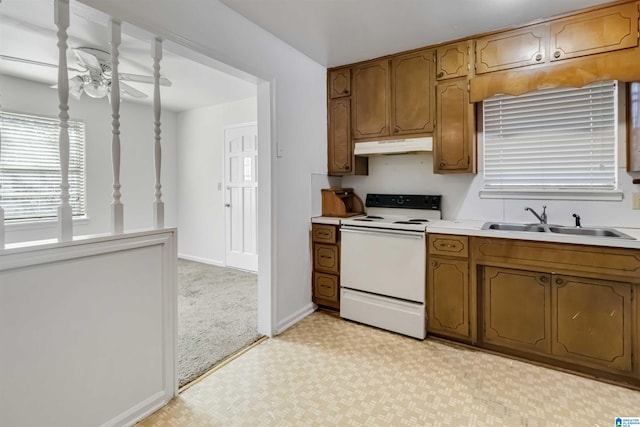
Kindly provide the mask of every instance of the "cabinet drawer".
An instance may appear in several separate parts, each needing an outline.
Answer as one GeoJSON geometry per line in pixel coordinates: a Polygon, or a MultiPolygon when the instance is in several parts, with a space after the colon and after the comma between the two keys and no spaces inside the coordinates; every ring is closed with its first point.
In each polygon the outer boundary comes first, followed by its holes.
{"type": "Polygon", "coordinates": [[[428,238],[429,244],[429,254],[451,256],[464,258],[468,257],[468,237],[466,236],[447,235],[435,234],[430,234],[428,238]]]}
{"type": "Polygon", "coordinates": [[[313,286],[313,291],[314,299],[320,299],[320,300],[336,302],[338,301],[339,289],[338,276],[318,272],[314,272],[313,286]]]}
{"type": "Polygon", "coordinates": [[[338,247],[334,245],[318,244],[314,244],[314,269],[320,271],[328,273],[339,274],[339,258],[338,247]]]}
{"type": "Polygon", "coordinates": [[[329,243],[336,243],[337,239],[337,227],[332,225],[320,224],[312,224],[312,241],[316,242],[329,243]]]}

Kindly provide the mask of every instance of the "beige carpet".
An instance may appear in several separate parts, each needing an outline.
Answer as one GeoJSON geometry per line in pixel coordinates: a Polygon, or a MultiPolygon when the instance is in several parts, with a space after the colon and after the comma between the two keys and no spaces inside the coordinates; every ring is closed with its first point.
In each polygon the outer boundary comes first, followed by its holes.
{"type": "Polygon", "coordinates": [[[184,392],[165,407],[142,422],[142,426],[456,426],[614,426],[616,416],[640,417],[640,392],[498,356],[429,340],[421,341],[344,320],[322,312],[316,312],[277,337],[264,341],[184,392]]]}
{"type": "Polygon", "coordinates": [[[178,371],[179,385],[182,386],[198,377],[210,369],[218,362],[262,337],[257,331],[257,274],[184,260],[178,260],[178,371]]]}

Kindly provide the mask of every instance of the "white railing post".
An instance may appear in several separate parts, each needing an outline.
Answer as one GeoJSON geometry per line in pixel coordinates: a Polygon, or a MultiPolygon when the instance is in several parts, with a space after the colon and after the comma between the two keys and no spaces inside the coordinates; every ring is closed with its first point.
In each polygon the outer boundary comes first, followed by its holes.
{"type": "Polygon", "coordinates": [[[111,206],[111,231],[115,234],[119,234],[123,232],[123,205],[121,201],[120,167],[121,144],[120,141],[120,96],[118,67],[119,61],[119,55],[118,48],[121,42],[121,25],[119,21],[110,20],[109,25],[112,69],[111,90],[112,126],[112,150],[113,182],[113,200],[111,206]]]}
{"type": "Polygon", "coordinates": [[[57,34],[59,55],[58,70],[58,86],[60,129],[59,138],[59,148],[61,179],[61,192],[60,194],[61,202],[58,208],[58,241],[65,241],[72,240],[73,236],[72,207],[69,202],[70,197],[69,190],[70,186],[68,177],[69,171],[69,145],[68,122],[69,117],[68,112],[69,85],[68,80],[67,59],[66,55],[67,51],[67,29],[69,26],[69,0],[55,0],[54,15],[54,20],[57,27],[57,34]]]}
{"type": "Polygon", "coordinates": [[[160,61],[162,57],[162,41],[156,37],[152,42],[152,47],[154,86],[154,126],[155,144],[154,149],[155,171],[155,198],[153,208],[154,228],[164,228],[164,204],[161,199],[162,195],[161,188],[161,123],[160,119],[161,115],[160,84],[160,61]]]}

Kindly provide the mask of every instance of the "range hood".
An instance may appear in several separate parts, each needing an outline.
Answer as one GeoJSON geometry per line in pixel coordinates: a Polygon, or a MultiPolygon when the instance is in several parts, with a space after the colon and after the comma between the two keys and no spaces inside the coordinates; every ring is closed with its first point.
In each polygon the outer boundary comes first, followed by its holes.
{"type": "Polygon", "coordinates": [[[355,147],[354,152],[356,156],[367,156],[382,155],[399,154],[421,152],[431,152],[433,145],[432,137],[423,137],[421,138],[417,138],[379,141],[359,142],[355,143],[355,147]]]}

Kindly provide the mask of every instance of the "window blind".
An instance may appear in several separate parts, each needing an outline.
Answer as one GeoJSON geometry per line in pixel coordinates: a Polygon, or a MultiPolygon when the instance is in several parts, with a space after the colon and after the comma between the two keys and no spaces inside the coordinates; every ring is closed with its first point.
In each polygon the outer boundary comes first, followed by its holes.
{"type": "MultiPolygon", "coordinates": [[[[19,221],[57,218],[57,209],[60,203],[60,182],[61,178],[58,147],[59,129],[59,120],[51,118],[5,112],[0,112],[0,188],[2,197],[1,201],[7,221],[19,221]]],[[[77,121],[69,121],[70,158],[69,167],[70,200],[73,216],[84,216],[86,207],[85,200],[85,140],[84,123],[77,121]]]]}
{"type": "Polygon", "coordinates": [[[607,81],[594,83],[581,88],[557,88],[533,92],[518,96],[498,95],[483,102],[484,150],[484,184],[487,189],[530,190],[602,190],[615,189],[617,184],[616,148],[617,144],[617,82],[607,81]]]}

